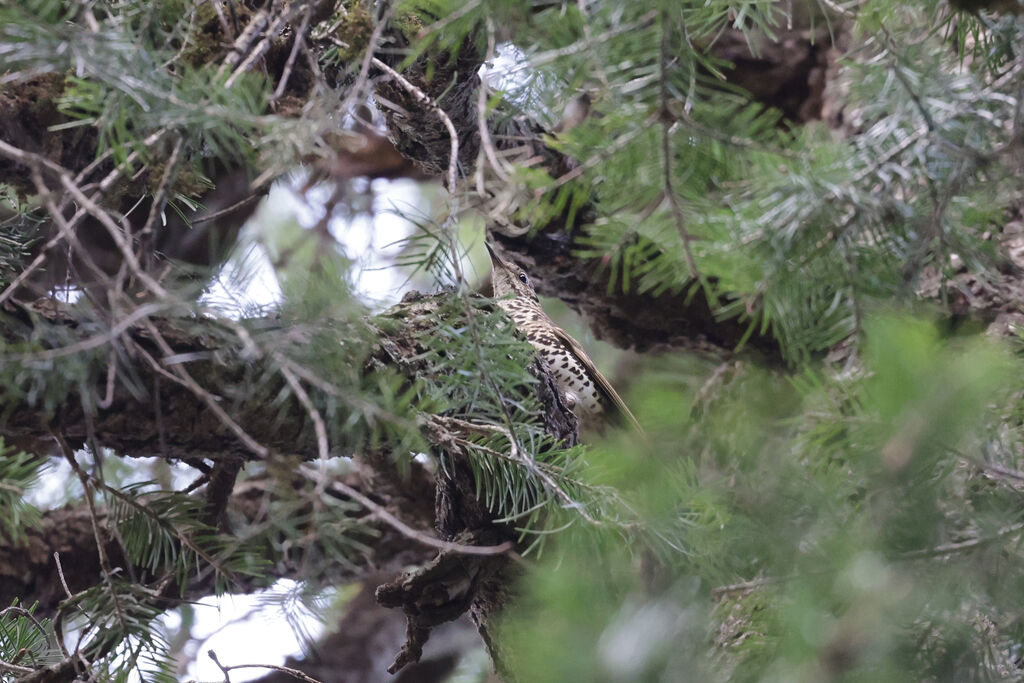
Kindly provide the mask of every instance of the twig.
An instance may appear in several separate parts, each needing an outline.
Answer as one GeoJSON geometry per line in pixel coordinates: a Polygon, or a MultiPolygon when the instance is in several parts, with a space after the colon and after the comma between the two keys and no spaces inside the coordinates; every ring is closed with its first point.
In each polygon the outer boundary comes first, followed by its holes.
{"type": "Polygon", "coordinates": [[[120,227],[115,224],[109,213],[97,205],[91,198],[87,197],[66,173],[60,173],[60,182],[76,200],[105,227],[123,256],[125,261],[135,277],[141,282],[156,296],[162,299],[168,298],[168,292],[143,270],[131,246],[130,242],[120,227]]]}
{"type": "MultiPolygon", "coordinates": [[[[372,63],[390,76],[402,87],[415,97],[419,103],[427,107],[435,113],[447,129],[450,139],[450,154],[447,177],[448,190],[451,195],[455,195],[458,176],[459,142],[458,132],[450,118],[437,102],[418,87],[378,58],[372,57],[372,63]]],[[[457,283],[461,284],[464,280],[454,227],[448,225],[446,232],[449,238],[449,245],[457,283]]]]}
{"type": "MultiPolygon", "coordinates": [[[[52,218],[58,224],[58,233],[46,242],[33,260],[11,283],[0,295],[0,304],[10,297],[45,261],[47,252],[63,240],[73,241],[73,229],[86,214],[86,209],[80,206],[70,220],[63,219],[63,210],[70,198],[65,198],[58,209],[48,197],[52,193],[42,181],[33,177],[39,193],[46,198],[46,207],[52,218]]],[[[67,170],[46,158],[6,144],[0,144],[0,153],[36,169],[44,167],[58,174],[70,174],[67,170]]],[[[127,158],[122,166],[114,169],[100,182],[97,191],[91,196],[95,200],[104,195],[122,174],[121,168],[127,166],[138,157],[139,151],[133,151],[127,158]]],[[[78,185],[113,152],[109,150],[76,175],[74,182],[78,185]]],[[[149,136],[143,141],[142,146],[148,148],[155,144],[167,131],[163,131],[149,136]]]]}
{"type": "Polygon", "coordinates": [[[97,406],[103,410],[107,409],[113,404],[115,382],[116,378],[116,353],[112,344],[108,354],[107,371],[105,393],[103,398],[97,402],[97,406]]]}
{"type": "Polygon", "coordinates": [[[231,683],[229,673],[229,669],[224,666],[219,660],[214,650],[210,649],[207,653],[209,657],[221,670],[224,676],[224,683],[231,683]]]}
{"type": "Polygon", "coordinates": [[[276,102],[283,94],[290,78],[294,63],[300,48],[305,43],[305,35],[313,13],[313,3],[310,3],[308,6],[299,29],[295,35],[292,48],[287,59],[277,86],[269,101],[272,103],[276,102]]]}
{"type": "MultiPolygon", "coordinates": [[[[269,20],[267,10],[261,9],[256,12],[234,42],[231,48],[225,57],[223,64],[219,67],[217,76],[221,76],[229,69],[235,66],[252,44],[269,20]]],[[[221,18],[226,35],[231,33],[220,11],[218,0],[214,0],[213,4],[221,18]]]]}
{"type": "MultiPolygon", "coordinates": [[[[66,658],[70,658],[71,654],[67,648],[64,637],[62,623],[63,615],[62,608],[59,608],[54,618],[54,629],[58,643],[62,652],[66,658]]],[[[74,597],[70,590],[65,577],[63,567],[60,559],[59,552],[54,552],[53,555],[60,583],[69,601],[74,597]]]]}
{"type": "MultiPolygon", "coordinates": [[[[665,13],[661,12],[661,56],[659,63],[660,114],[662,133],[663,181],[665,197],[668,201],[679,233],[683,243],[685,258],[692,278],[704,282],[698,269],[691,245],[692,237],[686,227],[684,215],[672,183],[672,157],[671,136],[672,120],[668,111],[669,103],[667,79],[667,61],[671,59],[665,13]]],[[[704,288],[710,293],[710,288],[704,288]]]]}
{"type": "Polygon", "coordinates": [[[658,113],[654,112],[637,127],[622,134],[589,158],[550,183],[534,191],[534,196],[539,197],[571,181],[611,157],[649,129],[654,124],[658,121],[658,113]]]}
{"type": "Polygon", "coordinates": [[[784,577],[765,577],[718,587],[711,589],[712,597],[719,598],[730,595],[747,592],[763,586],[772,585],[785,582],[796,578],[796,575],[784,577]]]}
{"type": "Polygon", "coordinates": [[[251,51],[225,82],[223,87],[230,89],[241,76],[252,68],[255,63],[269,50],[272,38],[276,36],[283,26],[295,16],[301,8],[301,3],[297,3],[298,6],[292,6],[275,18],[273,22],[263,30],[264,37],[251,51]]]}
{"type": "MultiPolygon", "coordinates": [[[[155,295],[161,298],[167,298],[167,291],[143,271],[122,229],[116,225],[108,213],[96,204],[94,198],[87,197],[78,185],[71,177],[69,172],[60,165],[41,155],[23,150],[0,140],[0,154],[31,167],[39,168],[44,167],[57,175],[62,185],[83,208],[97,219],[107,230],[135,276],[155,295]]],[[[51,215],[54,220],[61,224],[63,220],[59,213],[51,215]]]]}
{"type": "Polygon", "coordinates": [[[1,659],[0,660],[0,670],[6,671],[19,674],[32,674],[35,670],[27,667],[7,662],[1,659]]]}
{"type": "Polygon", "coordinates": [[[370,67],[373,61],[376,49],[379,42],[394,10],[395,3],[387,3],[384,13],[380,16],[367,44],[360,66],[359,74],[342,103],[340,110],[347,112],[352,110],[352,106],[356,99],[363,97],[363,92],[369,78],[370,67]]]}
{"type": "Polygon", "coordinates": [[[372,57],[372,64],[384,71],[390,76],[402,87],[415,97],[419,103],[425,106],[436,114],[446,128],[450,138],[450,154],[447,178],[449,192],[454,194],[457,180],[457,170],[459,151],[459,139],[457,130],[450,118],[434,99],[428,95],[421,89],[378,58],[372,57]]]}
{"type": "MultiPolygon", "coordinates": [[[[498,156],[492,139],[487,121],[487,97],[488,91],[486,81],[482,78],[478,88],[477,110],[478,126],[481,147],[496,175],[502,183],[507,183],[511,170],[510,165],[498,156]]],[[[486,21],[488,40],[485,62],[493,60],[495,45],[495,32],[492,19],[488,16],[486,21]]]]}
{"type": "Polygon", "coordinates": [[[509,76],[524,70],[533,69],[561,58],[583,52],[595,45],[605,42],[615,37],[650,25],[658,16],[659,10],[650,10],[633,22],[611,29],[589,40],[585,39],[561,48],[539,53],[532,58],[504,72],[502,76],[509,76]]]}
{"type": "Polygon", "coordinates": [[[10,354],[0,357],[0,363],[8,363],[12,362],[21,363],[60,358],[103,346],[111,342],[138,322],[163,308],[162,304],[148,303],[140,306],[114,324],[111,329],[101,334],[95,335],[66,346],[19,354],[10,354]]]}
{"type": "Polygon", "coordinates": [[[901,555],[899,559],[906,560],[922,559],[931,557],[955,554],[967,550],[971,550],[985,544],[993,542],[1003,537],[1017,533],[1024,530],[1024,523],[1018,523],[1001,528],[991,536],[983,536],[965,541],[940,545],[920,550],[907,552],[901,555]]]}
{"type": "Polygon", "coordinates": [[[18,274],[11,283],[0,295],[0,304],[7,300],[14,292],[18,290],[25,281],[45,262],[48,251],[66,238],[70,237],[75,225],[71,222],[64,222],[60,226],[56,235],[46,242],[31,263],[18,274]]]}
{"type": "Polygon", "coordinates": [[[471,0],[458,9],[452,12],[441,19],[428,26],[421,29],[418,33],[418,38],[424,38],[435,32],[439,31],[470,13],[480,5],[481,0],[471,0]]]}
{"type": "MultiPolygon", "coordinates": [[[[510,541],[494,546],[474,546],[441,540],[410,526],[401,520],[383,506],[375,502],[354,488],[339,480],[335,480],[330,483],[330,487],[336,491],[356,501],[369,510],[373,516],[377,517],[407,538],[414,540],[426,546],[435,548],[443,552],[453,552],[471,555],[497,555],[506,553],[514,547],[514,543],[510,541]]],[[[301,465],[300,470],[303,474],[312,478],[315,474],[308,465],[301,465]]]]}
{"type": "Polygon", "coordinates": [[[176,171],[184,140],[179,136],[175,141],[172,151],[168,159],[157,190],[153,198],[149,214],[145,223],[139,234],[142,240],[150,239],[157,216],[162,210],[166,200],[171,179],[176,171]]]}
{"type": "Polygon", "coordinates": [[[16,605],[11,606],[0,610],[0,618],[9,613],[13,613],[26,618],[30,620],[39,632],[46,638],[47,642],[52,642],[52,633],[47,631],[39,620],[28,610],[16,605]]]}
{"type": "Polygon", "coordinates": [[[54,557],[58,573],[58,577],[68,599],[73,599],[74,596],[70,590],[65,577],[61,561],[60,562],[59,552],[54,552],[54,557]]]}
{"type": "Polygon", "coordinates": [[[221,7],[221,0],[211,0],[210,4],[212,5],[219,20],[225,36],[232,36],[233,32],[225,16],[221,7]]]}
{"type": "Polygon", "coordinates": [[[126,618],[120,600],[113,584],[113,569],[106,551],[106,544],[103,540],[100,528],[99,521],[89,482],[90,478],[79,465],[70,446],[60,432],[52,429],[51,433],[56,440],[64,456],[82,484],[85,498],[88,507],[102,573],[110,595],[115,614],[125,633],[129,631],[126,618]]]}
{"type": "MultiPolygon", "coordinates": [[[[316,520],[322,514],[325,503],[324,496],[328,482],[328,473],[327,469],[330,452],[327,432],[324,420],[295,374],[284,364],[284,363],[278,362],[280,371],[313,422],[318,448],[318,469],[312,502],[314,525],[316,520]]],[[[300,543],[312,543],[314,535],[305,535],[300,543]]],[[[303,552],[303,564],[305,564],[312,553],[303,552]]]]}
{"type": "Polygon", "coordinates": [[[306,683],[322,683],[297,669],[277,665],[247,664],[224,666],[219,660],[215,652],[211,649],[207,654],[221,670],[225,677],[225,682],[230,683],[229,672],[236,669],[255,668],[268,669],[281,672],[291,676],[306,683]]]}
{"type": "Polygon", "coordinates": [[[600,526],[600,522],[587,513],[583,505],[567,494],[547,472],[537,466],[536,462],[529,458],[524,456],[518,444],[517,439],[513,438],[510,430],[505,427],[497,425],[477,423],[452,417],[432,416],[429,420],[446,432],[451,432],[447,425],[453,425],[463,431],[482,433],[500,434],[506,438],[510,445],[509,457],[543,481],[546,488],[554,495],[561,500],[565,507],[577,511],[580,516],[591,525],[600,526]]]}
{"type": "MultiPolygon", "coordinates": [[[[174,371],[189,390],[204,402],[221,422],[230,429],[247,448],[260,459],[265,459],[269,454],[269,449],[262,445],[252,437],[225,411],[208,391],[201,387],[181,364],[173,365],[174,371]]],[[[152,321],[145,319],[144,323],[163,353],[168,356],[173,355],[174,351],[152,321]]]]}
{"type": "MultiPolygon", "coordinates": [[[[261,199],[259,195],[254,194],[240,200],[222,209],[194,218],[189,221],[190,226],[195,226],[199,224],[211,221],[234,211],[248,204],[261,199]]],[[[250,190],[257,190],[266,180],[261,181],[257,179],[250,184],[250,190]]]]}

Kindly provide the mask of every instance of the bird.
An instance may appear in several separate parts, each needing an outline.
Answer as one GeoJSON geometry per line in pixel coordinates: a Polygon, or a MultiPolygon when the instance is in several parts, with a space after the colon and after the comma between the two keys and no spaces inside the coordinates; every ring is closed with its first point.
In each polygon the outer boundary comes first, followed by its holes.
{"type": "Polygon", "coordinates": [[[529,277],[520,266],[499,258],[489,243],[484,242],[491,259],[493,295],[498,305],[512,320],[516,327],[527,339],[547,366],[551,376],[566,402],[580,420],[584,427],[601,429],[606,423],[626,424],[643,433],[638,421],[606,378],[602,375],[579,343],[551,320],[542,307],[529,277]]]}

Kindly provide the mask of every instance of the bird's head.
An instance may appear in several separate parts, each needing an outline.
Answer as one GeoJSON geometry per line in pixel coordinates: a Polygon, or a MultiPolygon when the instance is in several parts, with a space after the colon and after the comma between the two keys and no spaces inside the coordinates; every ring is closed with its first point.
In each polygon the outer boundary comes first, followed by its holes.
{"type": "Polygon", "coordinates": [[[485,242],[492,264],[492,281],[494,298],[503,298],[513,295],[517,298],[525,298],[538,301],[537,296],[530,280],[524,270],[514,263],[507,262],[498,257],[489,244],[485,242]]]}

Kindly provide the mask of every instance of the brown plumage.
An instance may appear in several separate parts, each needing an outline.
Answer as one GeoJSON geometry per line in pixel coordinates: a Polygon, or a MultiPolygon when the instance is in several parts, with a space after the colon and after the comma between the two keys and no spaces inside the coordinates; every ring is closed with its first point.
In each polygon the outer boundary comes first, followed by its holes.
{"type": "Polygon", "coordinates": [[[497,256],[490,246],[486,245],[491,258],[494,296],[498,304],[509,316],[546,363],[553,379],[569,405],[586,427],[599,427],[606,421],[630,425],[642,432],[636,419],[608,381],[597,369],[580,344],[551,320],[543,310],[528,277],[522,268],[497,256]]]}

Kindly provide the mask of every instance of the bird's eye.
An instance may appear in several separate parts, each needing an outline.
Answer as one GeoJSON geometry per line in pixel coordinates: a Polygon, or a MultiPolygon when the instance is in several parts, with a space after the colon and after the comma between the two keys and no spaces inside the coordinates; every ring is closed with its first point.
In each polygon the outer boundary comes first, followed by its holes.
{"type": "Polygon", "coordinates": [[[519,280],[525,284],[528,284],[528,278],[526,274],[524,273],[519,273],[519,280]]]}

